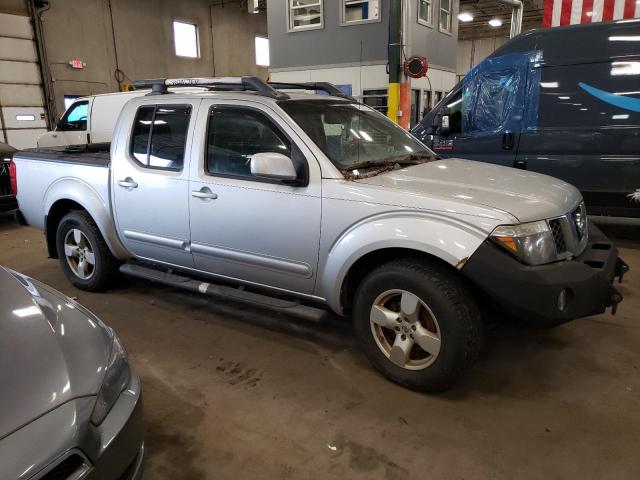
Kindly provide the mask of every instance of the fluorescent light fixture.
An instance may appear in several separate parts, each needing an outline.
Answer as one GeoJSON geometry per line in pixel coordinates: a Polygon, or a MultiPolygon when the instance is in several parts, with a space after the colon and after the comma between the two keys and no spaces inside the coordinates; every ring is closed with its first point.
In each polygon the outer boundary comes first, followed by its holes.
{"type": "Polygon", "coordinates": [[[618,115],[614,115],[613,114],[612,119],[617,120],[624,120],[629,119],[629,115],[627,114],[620,114],[618,115]]]}
{"type": "Polygon", "coordinates": [[[639,42],[640,40],[640,36],[610,36],[608,41],[616,42],[614,41],[623,42],[639,42]]]}
{"type": "Polygon", "coordinates": [[[31,114],[20,114],[15,117],[17,121],[35,121],[35,115],[31,114]]]}
{"type": "Polygon", "coordinates": [[[458,19],[462,22],[469,22],[473,21],[474,17],[473,16],[470,12],[462,12],[458,15],[458,19]]]}
{"type": "Polygon", "coordinates": [[[543,88],[557,88],[559,87],[559,83],[557,82],[540,82],[540,86],[543,88]]]}
{"type": "Polygon", "coordinates": [[[173,21],[173,27],[175,50],[177,56],[196,58],[199,56],[198,46],[197,29],[196,25],[194,24],[178,21],[173,21]]]}
{"type": "Polygon", "coordinates": [[[568,96],[559,96],[558,99],[563,100],[568,100],[572,97],[568,96]]]}
{"type": "Polygon", "coordinates": [[[612,66],[611,73],[612,76],[625,75],[640,75],[640,62],[632,61],[628,61],[626,62],[612,62],[612,66]]]}
{"type": "Polygon", "coordinates": [[[581,111],[586,111],[589,109],[587,108],[580,108],[581,111]]]}
{"type": "Polygon", "coordinates": [[[270,67],[270,61],[269,42],[268,38],[256,36],[255,39],[255,50],[256,66],[270,67]]]}
{"type": "Polygon", "coordinates": [[[490,26],[496,28],[502,26],[503,23],[501,19],[497,18],[492,18],[494,19],[490,19],[488,22],[490,26]]]}

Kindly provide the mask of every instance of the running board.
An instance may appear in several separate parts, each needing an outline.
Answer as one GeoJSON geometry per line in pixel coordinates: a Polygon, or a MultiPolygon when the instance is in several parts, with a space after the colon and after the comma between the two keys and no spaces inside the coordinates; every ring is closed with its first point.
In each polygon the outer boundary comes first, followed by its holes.
{"type": "Polygon", "coordinates": [[[303,305],[296,301],[284,300],[223,285],[217,285],[196,280],[188,277],[133,264],[122,264],[119,271],[124,274],[201,294],[217,298],[236,301],[257,306],[315,322],[322,322],[327,316],[326,310],[309,306],[303,305]]]}

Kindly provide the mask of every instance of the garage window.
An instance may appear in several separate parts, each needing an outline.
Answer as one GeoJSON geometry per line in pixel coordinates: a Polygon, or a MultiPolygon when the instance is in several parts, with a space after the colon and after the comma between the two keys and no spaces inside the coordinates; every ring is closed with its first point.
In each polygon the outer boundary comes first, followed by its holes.
{"type": "Polygon", "coordinates": [[[323,0],[287,0],[288,4],[288,27],[289,31],[294,31],[323,28],[323,0]]]}
{"type": "Polygon", "coordinates": [[[362,99],[363,103],[373,108],[386,116],[388,107],[388,93],[387,89],[373,89],[371,90],[363,90],[362,99]]]}
{"type": "Polygon", "coordinates": [[[197,25],[179,21],[173,21],[173,28],[175,52],[177,56],[195,58],[199,57],[199,51],[197,25]]]}
{"type": "Polygon", "coordinates": [[[380,20],[379,11],[379,0],[341,0],[342,4],[342,24],[346,25],[376,21],[380,20]]]}
{"type": "Polygon", "coordinates": [[[440,31],[447,33],[451,33],[452,29],[451,3],[451,0],[440,0],[440,12],[439,27],[440,31]]]}
{"type": "Polygon", "coordinates": [[[428,26],[432,26],[432,0],[418,0],[418,23],[428,26]]]}
{"type": "Polygon", "coordinates": [[[137,112],[132,133],[131,148],[132,155],[139,164],[145,167],[158,169],[179,171],[183,168],[185,146],[191,110],[191,105],[157,105],[140,107],[137,112]]]}
{"type": "Polygon", "coordinates": [[[269,42],[268,38],[257,36],[255,38],[255,49],[256,65],[259,66],[267,67],[270,65],[270,61],[269,42]]]}

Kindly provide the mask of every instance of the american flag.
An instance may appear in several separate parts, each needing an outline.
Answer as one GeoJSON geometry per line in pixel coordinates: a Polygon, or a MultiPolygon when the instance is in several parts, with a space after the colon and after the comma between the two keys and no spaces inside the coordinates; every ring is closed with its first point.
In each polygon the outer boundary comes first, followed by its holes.
{"type": "Polygon", "coordinates": [[[544,4],[543,27],[549,27],[574,24],[581,24],[624,19],[640,18],[640,0],[544,0],[544,4]]]}

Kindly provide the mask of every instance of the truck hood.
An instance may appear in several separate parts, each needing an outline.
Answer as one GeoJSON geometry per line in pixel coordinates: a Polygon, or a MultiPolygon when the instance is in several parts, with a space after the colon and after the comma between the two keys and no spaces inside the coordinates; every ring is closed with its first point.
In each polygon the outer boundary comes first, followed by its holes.
{"type": "Polygon", "coordinates": [[[32,279],[0,267],[0,386],[0,439],[29,423],[41,415],[74,398],[97,394],[102,382],[112,343],[112,333],[109,329],[81,306],[58,292],[32,279]]]}
{"type": "Polygon", "coordinates": [[[435,196],[465,204],[478,205],[505,212],[522,222],[544,219],[565,214],[581,201],[581,195],[575,187],[561,180],[548,176],[513,168],[460,159],[443,159],[413,166],[362,179],[355,181],[359,183],[407,192],[409,194],[435,196]]]}

